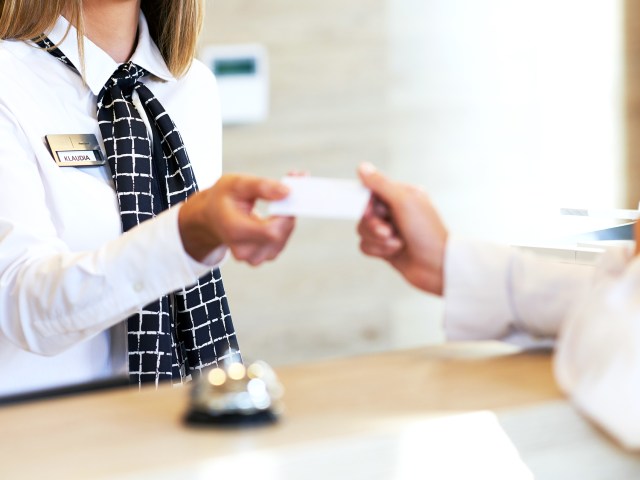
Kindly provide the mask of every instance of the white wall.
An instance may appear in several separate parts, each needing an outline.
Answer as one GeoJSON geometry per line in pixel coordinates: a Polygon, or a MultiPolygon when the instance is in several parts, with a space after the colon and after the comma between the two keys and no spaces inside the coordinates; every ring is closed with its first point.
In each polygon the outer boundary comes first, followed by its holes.
{"type": "MultiPolygon", "coordinates": [[[[623,149],[621,103],[622,59],[621,0],[258,0],[209,0],[204,43],[263,43],[269,52],[272,76],[272,109],[267,123],[224,129],[225,169],[278,177],[293,169],[308,169],[312,174],[353,178],[359,161],[369,160],[399,179],[421,184],[429,191],[451,229],[458,233],[509,242],[556,236],[573,220],[557,216],[559,207],[618,206],[624,196],[621,187],[623,149]]],[[[421,345],[441,341],[442,302],[408,286],[384,264],[359,255],[354,223],[302,219],[285,253],[273,264],[254,269],[230,260],[222,269],[242,349],[248,358],[263,358],[275,364],[421,345]]]]}
{"type": "Polygon", "coordinates": [[[395,175],[422,183],[431,193],[454,231],[507,241],[554,235],[570,221],[556,216],[559,207],[622,207],[623,144],[622,89],[622,1],[616,0],[390,0],[390,59],[392,72],[391,103],[395,117],[391,124],[392,171],[395,175]]]}

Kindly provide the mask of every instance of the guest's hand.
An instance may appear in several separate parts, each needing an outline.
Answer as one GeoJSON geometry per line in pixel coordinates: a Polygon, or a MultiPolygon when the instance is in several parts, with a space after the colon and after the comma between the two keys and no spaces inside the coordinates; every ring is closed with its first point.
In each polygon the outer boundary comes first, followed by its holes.
{"type": "Polygon", "coordinates": [[[201,261],[213,250],[219,246],[226,245],[236,259],[257,265],[265,261],[274,259],[283,249],[294,227],[294,218],[275,216],[264,218],[254,212],[255,202],[260,199],[269,201],[280,200],[288,195],[288,187],[274,180],[252,176],[235,174],[225,174],[210,188],[192,195],[182,206],[179,215],[179,226],[185,250],[196,260],[201,261]]]}
{"type": "Polygon", "coordinates": [[[386,260],[395,268],[413,285],[427,292],[442,295],[444,281],[443,276],[444,256],[448,232],[426,193],[416,186],[395,182],[389,179],[369,164],[362,164],[358,172],[363,184],[372,191],[372,198],[358,226],[358,232],[361,237],[360,249],[366,254],[386,260]]]}

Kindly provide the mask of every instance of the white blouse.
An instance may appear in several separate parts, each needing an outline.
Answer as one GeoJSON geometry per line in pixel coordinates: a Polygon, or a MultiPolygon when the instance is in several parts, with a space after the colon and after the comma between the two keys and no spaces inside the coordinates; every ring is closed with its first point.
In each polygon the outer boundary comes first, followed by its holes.
{"type": "MultiPolygon", "coordinates": [[[[91,380],[109,374],[114,367],[109,360],[109,341],[105,330],[123,320],[150,301],[193,281],[218,261],[220,255],[205,264],[196,263],[183,249],[177,224],[178,206],[122,235],[115,192],[107,165],[94,167],[59,167],[45,143],[45,134],[93,134],[102,142],[96,116],[96,95],[119,65],[88,39],[84,40],[85,80],[51,54],[22,41],[2,41],[0,49],[0,395],[91,380]]],[[[137,48],[131,60],[152,73],[145,80],[180,130],[201,190],[213,184],[221,174],[221,125],[216,83],[211,71],[196,61],[184,78],[174,79],[149,35],[145,18],[141,16],[137,48]]],[[[62,16],[48,35],[81,72],[76,32],[73,28],[65,38],[68,23],[62,16]]]]}
{"type": "Polygon", "coordinates": [[[453,340],[495,338],[517,343],[524,346],[537,344],[545,340],[556,338],[554,368],[557,381],[578,409],[606,430],[627,448],[640,449],[640,258],[633,254],[633,244],[608,250],[596,266],[558,263],[509,247],[451,238],[447,248],[445,267],[445,327],[448,338],[453,340]]]}

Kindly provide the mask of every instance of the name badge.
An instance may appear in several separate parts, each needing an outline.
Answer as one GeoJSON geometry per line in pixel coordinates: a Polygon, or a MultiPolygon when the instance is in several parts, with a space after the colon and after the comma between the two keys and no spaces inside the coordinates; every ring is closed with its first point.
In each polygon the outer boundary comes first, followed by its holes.
{"type": "Polygon", "coordinates": [[[63,167],[98,166],[105,165],[106,161],[104,158],[98,142],[96,136],[92,134],[72,134],[70,135],[46,135],[45,138],[53,156],[58,166],[63,167]]]}

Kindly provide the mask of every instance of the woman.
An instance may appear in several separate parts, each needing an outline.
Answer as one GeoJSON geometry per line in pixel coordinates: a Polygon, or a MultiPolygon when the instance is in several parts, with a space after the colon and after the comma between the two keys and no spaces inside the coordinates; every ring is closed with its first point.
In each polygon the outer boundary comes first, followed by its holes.
{"type": "Polygon", "coordinates": [[[282,249],[293,227],[292,218],[259,218],[251,212],[256,199],[280,199],[288,192],[279,182],[247,176],[221,176],[221,128],[215,81],[211,73],[193,58],[202,18],[202,1],[78,0],[0,0],[0,153],[0,365],[0,394],[89,380],[108,374],[116,367],[110,363],[108,329],[126,320],[130,379],[137,384],[167,380],[178,383],[238,349],[218,266],[228,248],[238,258],[255,265],[275,257],[282,249]]]}
{"type": "MultiPolygon", "coordinates": [[[[426,292],[445,297],[445,329],[448,337],[455,340],[495,338],[523,345],[549,344],[549,340],[558,336],[555,360],[555,373],[558,382],[580,411],[597,423],[628,448],[640,449],[640,277],[640,244],[636,241],[636,252],[623,246],[607,251],[597,268],[542,260],[510,247],[468,240],[450,235],[426,194],[416,187],[391,181],[367,163],[359,171],[363,182],[378,200],[369,206],[359,225],[362,252],[386,260],[413,285],[426,292]]],[[[640,223],[636,223],[635,234],[639,239],[640,223]]]]}

